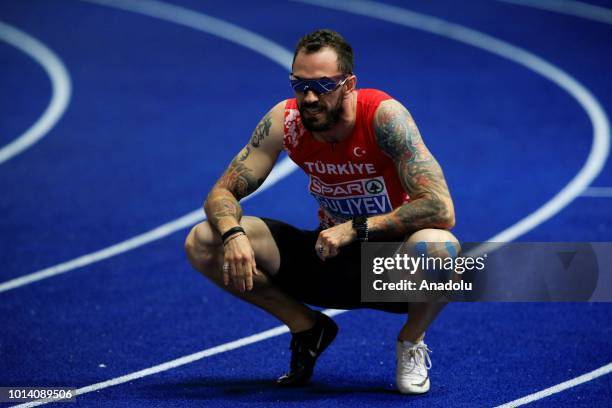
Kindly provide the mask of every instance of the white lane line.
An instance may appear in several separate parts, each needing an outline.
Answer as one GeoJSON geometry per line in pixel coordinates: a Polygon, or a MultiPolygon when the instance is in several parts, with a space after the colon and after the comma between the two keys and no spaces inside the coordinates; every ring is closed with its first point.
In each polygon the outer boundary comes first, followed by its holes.
{"type": "MultiPolygon", "coordinates": [[[[484,49],[522,64],[552,80],[573,95],[587,111],[594,127],[594,144],[606,148],[603,157],[604,163],[608,153],[609,143],[609,128],[607,119],[598,103],[587,90],[569,76],[540,58],[524,50],[471,29],[428,16],[410,12],[406,10],[370,2],[353,2],[363,5],[388,7],[386,17],[390,19],[393,13],[398,13],[408,20],[400,23],[409,26],[449,37],[484,49]],[[550,72],[563,75],[550,78],[550,72]],[[577,84],[579,92],[575,94],[577,84]],[[594,121],[594,117],[599,120],[594,121]]],[[[89,388],[99,386],[95,390],[112,386],[117,379],[112,379],[105,382],[82,388],[82,393],[94,391],[89,388]]],[[[516,237],[538,225],[530,223],[525,226],[512,230],[511,234],[505,235],[516,237]]],[[[587,160],[587,164],[594,159],[602,160],[601,156],[593,157],[592,153],[587,160]]],[[[286,332],[285,327],[281,326],[271,330],[285,330],[273,336],[286,332]]],[[[597,169],[597,162],[589,168],[591,172],[597,169]]],[[[496,237],[513,228],[514,226],[500,233],[496,237]]],[[[141,378],[149,374],[143,374],[139,371],[141,378]]],[[[131,374],[119,378],[129,378],[131,374]]],[[[372,13],[375,15],[365,14],[369,16],[374,16],[379,13],[372,13]]],[[[157,15],[158,18],[163,18],[163,15],[157,15]]],[[[36,402],[37,406],[44,403],[36,402]]],[[[157,0],[154,4],[161,4],[157,0]]],[[[26,404],[21,406],[35,406],[26,404]]],[[[153,371],[152,374],[161,371],[153,371]]],[[[558,194],[552,201],[557,199],[558,194]]],[[[236,345],[233,349],[240,347],[236,345]]],[[[356,14],[363,14],[362,11],[356,14]]],[[[131,381],[128,379],[122,382],[131,381]]],[[[544,222],[545,218],[539,222],[544,222]]],[[[226,350],[216,352],[220,353],[226,350]]]]}
{"type": "MultiPolygon", "coordinates": [[[[160,364],[122,376],[77,389],[75,393],[77,396],[135,380],[185,365],[211,356],[229,351],[271,338],[290,332],[289,329],[283,325],[252,335],[188,355],[160,364]]],[[[48,403],[44,401],[35,401],[14,406],[22,408],[39,406],[48,403]]],[[[323,311],[330,317],[347,312],[344,310],[327,309],[323,311]]]]}
{"type": "Polygon", "coordinates": [[[371,17],[439,35],[482,49],[515,62],[545,77],[569,93],[585,109],[593,128],[593,142],[585,164],[571,181],[551,199],[533,213],[488,240],[492,242],[509,242],[526,233],[552,217],[573,201],[601,172],[609,155],[610,143],[610,126],[606,113],[597,100],[581,83],[564,71],[532,53],[509,43],[473,29],[437,18],[389,5],[363,0],[358,0],[339,2],[330,2],[323,0],[294,0],[300,2],[371,17]]]}
{"type": "Polygon", "coordinates": [[[496,0],[498,1],[523,6],[535,8],[583,18],[607,24],[612,24],[612,10],[599,6],[577,1],[565,0],[539,0],[535,1],[531,0],[496,0]]]}
{"type": "Polygon", "coordinates": [[[524,405],[532,402],[552,395],[592,380],[612,372],[612,362],[595,370],[575,378],[530,395],[523,397],[496,407],[497,408],[512,408],[524,405]]]}
{"type": "Polygon", "coordinates": [[[226,21],[201,13],[182,7],[154,0],[131,1],[127,0],[81,0],[87,2],[141,14],[181,25],[219,37],[254,51],[272,60],[290,72],[293,53],[284,48],[280,45],[258,34],[226,21]]]}
{"type": "Polygon", "coordinates": [[[36,122],[24,133],[5,146],[0,149],[0,164],[4,163],[27,149],[45,136],[58,121],[64,113],[69,103],[71,95],[71,81],[67,70],[57,55],[38,40],[10,25],[0,21],[0,40],[5,42],[19,49],[41,65],[49,77],[52,87],[52,97],[46,109],[36,122]]]}
{"type": "Polygon", "coordinates": [[[612,187],[589,187],[582,192],[581,196],[584,197],[603,197],[607,198],[612,197],[612,187]]]}
{"type": "MultiPolygon", "coordinates": [[[[205,219],[202,208],[200,208],[172,221],[157,227],[149,231],[103,249],[81,256],[66,262],[6,281],[0,284],[0,293],[77,269],[109,258],[126,252],[162,238],[193,225],[205,219]]],[[[287,156],[276,165],[264,184],[254,193],[242,200],[244,202],[256,196],[293,172],[297,167],[287,156]]]]}
{"type": "MultiPolygon", "coordinates": [[[[83,0],[88,2],[142,14],[192,28],[224,39],[245,47],[265,56],[290,71],[293,54],[279,45],[257,34],[225,21],[181,7],[153,0],[139,1],[107,0],[83,0]]],[[[0,293],[55,276],[101,261],[147,244],[204,220],[203,209],[197,209],[181,217],[144,233],[108,247],[76,258],[69,261],[0,283],[0,293]]],[[[249,199],[264,191],[294,171],[298,167],[286,156],[282,161],[277,164],[265,182],[255,193],[248,197],[244,201],[249,199]]]]}
{"type": "MultiPolygon", "coordinates": [[[[134,12],[186,26],[227,40],[257,52],[278,63],[289,71],[293,54],[279,45],[257,34],[222,20],[215,18],[180,7],[152,0],[142,1],[84,0],[89,2],[134,12]]],[[[0,283],[0,293],[55,276],[104,260],[139,247],[159,239],[204,220],[203,209],[197,209],[181,217],[144,233],[108,247],[47,268],[0,283]]],[[[282,161],[277,164],[263,185],[253,194],[242,201],[250,199],[273,185],[294,171],[298,167],[286,156],[282,161]]]]}
{"type": "Polygon", "coordinates": [[[66,262],[26,275],[4,282],[0,286],[0,293],[8,291],[31,283],[62,274],[75,269],[101,261],[139,247],[156,240],[167,236],[178,230],[185,228],[198,222],[202,219],[202,210],[200,209],[192,212],[171,222],[162,225],[152,230],[108,247],[86,255],[81,256],[66,262]]]}

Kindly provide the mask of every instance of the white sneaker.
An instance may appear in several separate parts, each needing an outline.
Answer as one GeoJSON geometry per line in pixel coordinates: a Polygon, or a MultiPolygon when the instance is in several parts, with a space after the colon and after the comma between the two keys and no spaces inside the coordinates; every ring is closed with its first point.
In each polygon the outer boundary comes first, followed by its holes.
{"type": "Polygon", "coordinates": [[[420,394],[428,392],[430,387],[430,382],[428,372],[432,365],[429,355],[431,351],[423,341],[412,345],[407,345],[398,340],[396,348],[397,356],[396,383],[400,392],[404,394],[420,394]]]}

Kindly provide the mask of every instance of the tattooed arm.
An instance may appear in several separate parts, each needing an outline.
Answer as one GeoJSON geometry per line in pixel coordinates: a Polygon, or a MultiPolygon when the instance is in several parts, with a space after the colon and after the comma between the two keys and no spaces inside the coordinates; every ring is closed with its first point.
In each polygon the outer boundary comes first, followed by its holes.
{"type": "Polygon", "coordinates": [[[374,121],[374,125],[377,143],[381,149],[393,159],[400,179],[404,188],[411,198],[410,202],[399,207],[390,213],[369,218],[368,225],[372,236],[379,238],[395,238],[405,236],[414,231],[425,228],[434,228],[449,229],[453,227],[455,222],[453,203],[442,171],[438,163],[426,147],[416,126],[409,112],[398,102],[394,100],[389,100],[382,103],[377,110],[374,121]]]}
{"type": "Polygon", "coordinates": [[[221,234],[233,227],[238,226],[242,216],[242,212],[239,201],[259,188],[270,172],[282,148],[284,109],[284,101],[275,106],[259,122],[246,145],[231,162],[223,174],[211,190],[204,204],[204,209],[211,224],[221,234]]]}
{"type": "MultiPolygon", "coordinates": [[[[454,225],[454,213],[453,204],[442,171],[437,162],[425,146],[417,128],[408,111],[397,101],[389,100],[381,103],[376,112],[374,120],[374,128],[378,146],[392,158],[403,186],[412,200],[389,213],[368,218],[369,237],[373,239],[393,239],[402,238],[420,229],[429,228],[451,229],[454,225]]],[[[349,221],[321,231],[315,245],[319,248],[318,255],[323,260],[336,256],[341,248],[357,239],[357,234],[352,225],[352,221],[349,221]]]]}

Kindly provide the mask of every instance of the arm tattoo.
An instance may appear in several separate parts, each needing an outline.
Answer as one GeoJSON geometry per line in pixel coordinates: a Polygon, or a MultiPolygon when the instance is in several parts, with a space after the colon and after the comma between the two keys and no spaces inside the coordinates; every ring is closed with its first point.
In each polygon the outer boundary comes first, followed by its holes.
{"type": "Polygon", "coordinates": [[[253,175],[253,171],[248,165],[244,163],[254,149],[259,148],[262,141],[269,135],[272,122],[270,112],[261,119],[250,138],[249,142],[235,159],[230,164],[215,186],[211,191],[205,203],[205,209],[210,222],[217,228],[221,219],[229,217],[239,222],[242,216],[242,210],[238,201],[258,189],[264,181],[263,179],[256,179],[253,175]]]}
{"type": "Polygon", "coordinates": [[[270,112],[268,112],[260,121],[253,132],[250,140],[250,144],[247,144],[243,150],[243,153],[240,157],[240,161],[243,161],[247,159],[252,150],[251,148],[258,148],[261,142],[265,137],[269,135],[270,130],[271,126],[271,121],[270,112]]]}
{"type": "Polygon", "coordinates": [[[444,177],[438,163],[425,146],[418,130],[408,111],[397,103],[387,103],[377,112],[374,123],[377,142],[381,149],[393,159],[403,186],[409,195],[412,201],[401,206],[392,212],[381,217],[374,217],[372,230],[388,231],[394,235],[404,235],[412,231],[428,227],[449,228],[454,221],[454,217],[452,203],[444,177]]]}
{"type": "Polygon", "coordinates": [[[238,221],[241,219],[242,215],[241,207],[235,197],[230,193],[224,190],[212,190],[216,192],[215,196],[210,195],[205,205],[209,220],[214,226],[218,226],[219,220],[225,217],[231,217],[238,221]]]}
{"type": "Polygon", "coordinates": [[[241,162],[245,160],[246,160],[249,155],[251,151],[251,149],[249,145],[247,145],[243,150],[243,152],[239,159],[241,162]]]}
{"type": "Polygon", "coordinates": [[[270,111],[259,122],[251,136],[250,141],[245,147],[238,158],[233,160],[228,168],[218,183],[221,186],[226,188],[232,192],[238,200],[248,195],[257,189],[263,182],[262,178],[257,180],[251,175],[252,171],[248,166],[243,163],[249,156],[252,151],[260,147],[260,143],[269,135],[272,123],[270,111]]]}
{"type": "Polygon", "coordinates": [[[232,192],[237,200],[240,200],[253,192],[263,183],[264,179],[255,179],[252,175],[253,171],[239,159],[234,159],[229,166],[217,184],[217,186],[225,188],[232,192]]]}
{"type": "Polygon", "coordinates": [[[242,210],[238,201],[253,192],[263,183],[263,179],[256,180],[252,175],[252,170],[243,163],[236,157],[211,191],[205,204],[205,209],[210,223],[219,229],[219,221],[224,218],[230,218],[239,222],[242,216],[242,210]]]}

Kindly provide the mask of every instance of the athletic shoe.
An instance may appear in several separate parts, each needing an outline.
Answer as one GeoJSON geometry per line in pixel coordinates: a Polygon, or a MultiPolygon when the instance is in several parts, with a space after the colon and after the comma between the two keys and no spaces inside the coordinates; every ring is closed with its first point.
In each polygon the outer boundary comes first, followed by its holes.
{"type": "Polygon", "coordinates": [[[429,355],[431,351],[423,341],[416,344],[409,343],[408,346],[399,340],[396,347],[397,357],[396,384],[400,392],[404,394],[421,394],[429,391],[430,383],[428,372],[432,365],[429,355]]]}
{"type": "Polygon", "coordinates": [[[316,319],[315,326],[308,330],[297,333],[293,333],[290,345],[292,352],[289,372],[281,377],[277,380],[277,385],[285,387],[292,387],[304,385],[308,383],[312,375],[316,360],[335,338],[338,331],[338,327],[334,321],[326,315],[320,312],[316,312],[316,319]]]}

